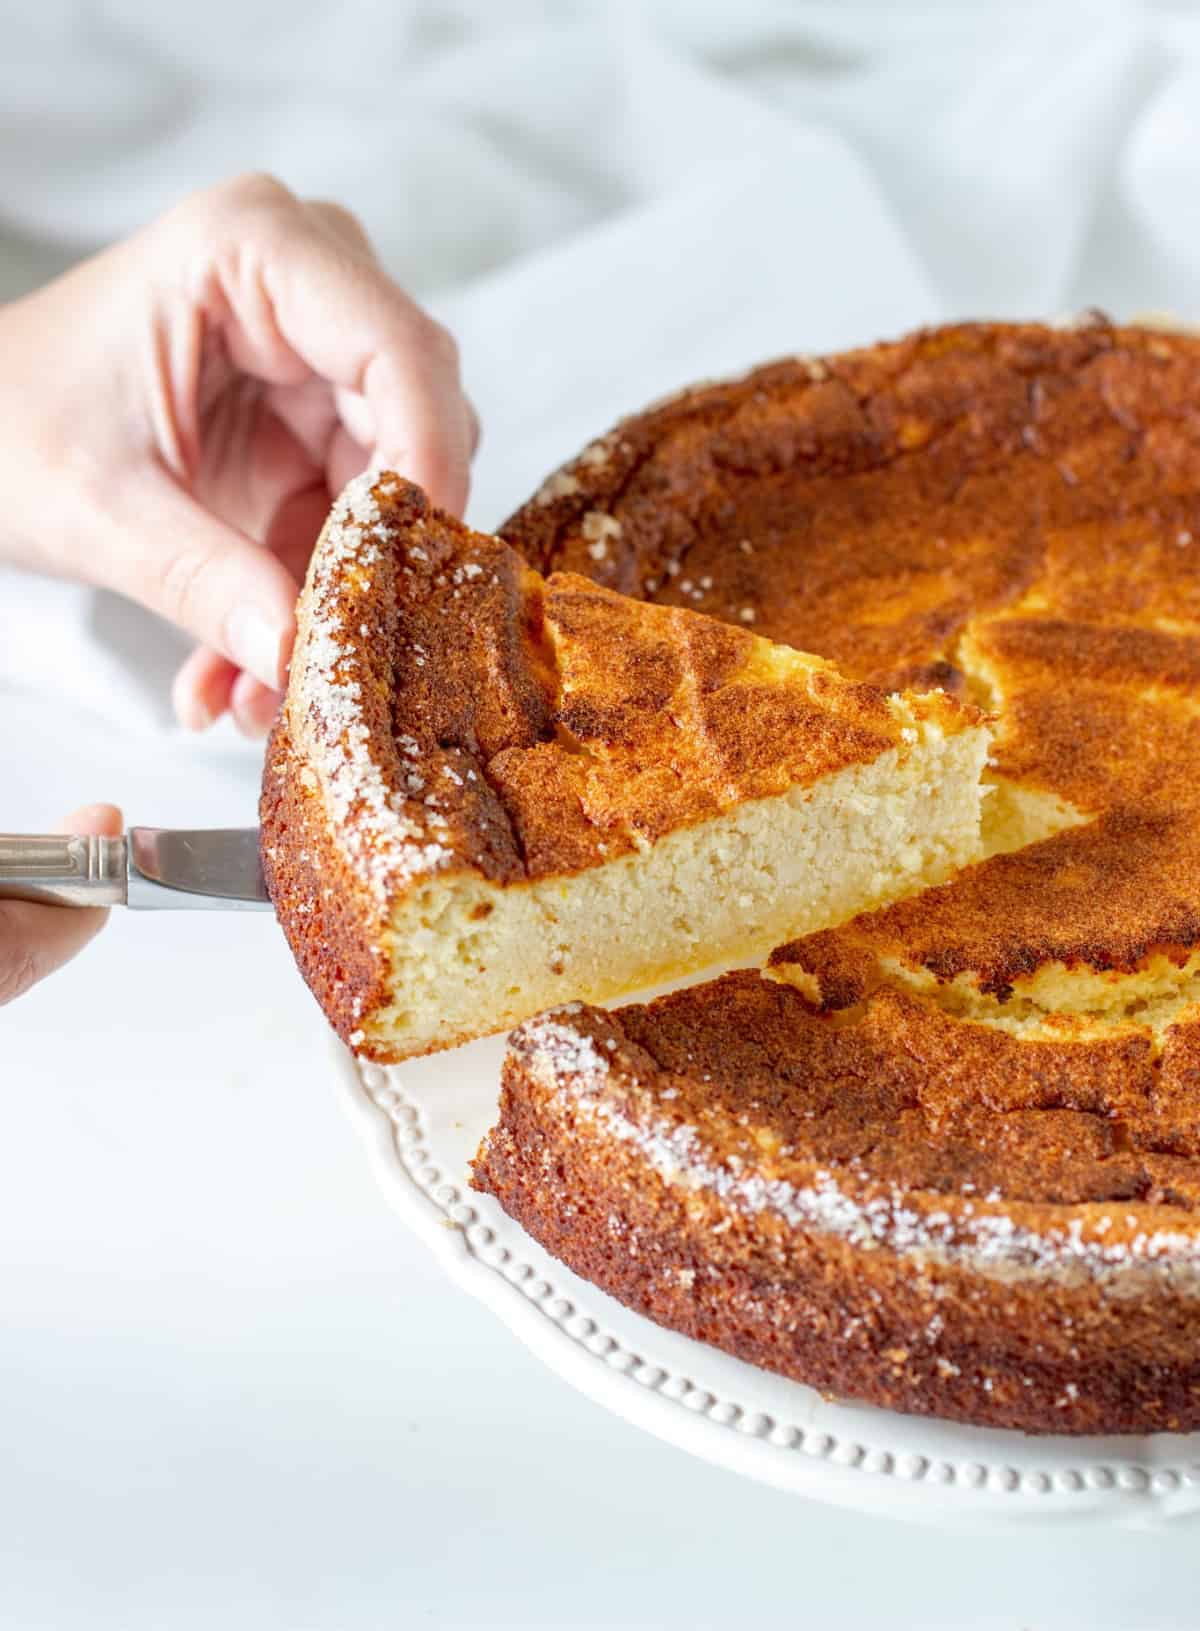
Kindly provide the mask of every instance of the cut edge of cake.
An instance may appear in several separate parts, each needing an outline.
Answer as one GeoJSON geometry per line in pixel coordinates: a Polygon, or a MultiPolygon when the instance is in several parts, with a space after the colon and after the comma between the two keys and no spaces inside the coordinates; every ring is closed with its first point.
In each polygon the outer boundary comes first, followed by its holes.
{"type": "Polygon", "coordinates": [[[650,846],[581,872],[503,886],[467,872],[432,878],[396,903],[385,937],[395,1001],[363,1021],[363,1048],[377,1057],[401,1058],[513,1026],[538,1011],[576,998],[599,1003],[709,968],[762,960],[781,939],[841,924],[862,912],[943,881],[979,855],[980,775],[987,753],[988,730],[976,723],[948,733],[937,721],[922,720],[898,697],[893,704],[916,740],[805,787],[739,804],[723,815],[670,832],[650,846]]]}

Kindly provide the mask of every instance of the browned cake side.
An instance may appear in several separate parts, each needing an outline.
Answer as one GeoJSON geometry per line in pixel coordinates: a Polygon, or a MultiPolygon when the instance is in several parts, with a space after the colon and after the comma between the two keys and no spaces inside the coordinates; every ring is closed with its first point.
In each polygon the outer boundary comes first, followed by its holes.
{"type": "Polygon", "coordinates": [[[936,890],[778,949],[765,976],[740,975],[643,1009],[554,1018],[554,1035],[613,1024],[617,1068],[596,1071],[578,1049],[530,1026],[513,1044],[500,1127],[482,1151],[478,1178],[569,1262],[652,1316],[831,1391],[903,1408],[1044,1432],[1200,1428],[1200,1338],[1195,1211],[1200,1189],[1200,353],[1197,339],[1093,322],[1071,330],[985,324],[942,330],[826,362],[780,364],[730,385],[699,390],[622,425],[554,478],[504,529],[535,561],[591,571],[630,592],[701,607],[836,658],[848,671],[887,685],[928,675],[998,713],[993,766],[996,854],[936,890]],[[607,553],[588,568],[587,535],[603,532],[607,553]]]}
{"type": "Polygon", "coordinates": [[[506,1063],[499,1124],[482,1145],[474,1180],[570,1268],[654,1320],[825,1392],[901,1410],[1036,1432],[1141,1432],[1200,1428],[1200,1163],[1139,1146],[1114,1119],[1152,1099],[1198,1101],[1200,1023],[1178,1036],[1160,1064],[1132,1037],[1075,1055],[1070,1045],[1006,1043],[1005,1048],[895,992],[880,991],[844,1024],[813,1014],[795,991],[747,972],[614,1014],[577,1005],[531,1020],[514,1035],[506,1063]]]}

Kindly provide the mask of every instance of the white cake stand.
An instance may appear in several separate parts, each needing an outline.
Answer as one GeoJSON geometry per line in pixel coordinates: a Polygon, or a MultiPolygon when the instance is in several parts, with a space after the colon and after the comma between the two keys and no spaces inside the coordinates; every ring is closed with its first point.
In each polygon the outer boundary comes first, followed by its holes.
{"type": "Polygon", "coordinates": [[[1149,1528],[1200,1512],[1200,1434],[1101,1438],[1040,1437],[963,1426],[827,1401],[813,1390],[765,1372],[646,1320],[574,1275],[536,1244],[492,1199],[468,1188],[468,1163],[495,1117],[502,1039],[494,1039],[401,1067],[384,1068],[357,1061],[337,1048],[345,1100],[388,1198],[460,1286],[493,1309],[525,1344],[566,1381],[623,1418],[699,1457],[788,1491],[840,1506],[914,1520],[982,1526],[1067,1519],[1149,1528]]]}

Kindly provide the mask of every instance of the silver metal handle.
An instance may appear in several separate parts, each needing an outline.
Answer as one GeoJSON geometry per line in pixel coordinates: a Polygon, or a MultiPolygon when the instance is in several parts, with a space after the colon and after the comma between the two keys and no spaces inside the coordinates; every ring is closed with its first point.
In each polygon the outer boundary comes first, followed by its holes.
{"type": "Polygon", "coordinates": [[[74,906],[109,906],[127,902],[127,842],[125,837],[0,834],[0,897],[74,906]]]}
{"type": "Polygon", "coordinates": [[[71,906],[126,905],[134,909],[271,910],[263,875],[256,828],[195,830],[134,827],[121,837],[0,834],[0,897],[71,906]]]}

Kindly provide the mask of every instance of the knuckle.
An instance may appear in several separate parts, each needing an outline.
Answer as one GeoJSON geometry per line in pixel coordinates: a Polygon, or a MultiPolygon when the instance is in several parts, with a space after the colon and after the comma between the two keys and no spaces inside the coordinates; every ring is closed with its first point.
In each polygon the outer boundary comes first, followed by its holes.
{"type": "Polygon", "coordinates": [[[239,174],[217,185],[213,192],[217,201],[239,211],[288,206],[294,202],[294,196],[283,183],[267,172],[249,171],[239,174]]]}
{"type": "Polygon", "coordinates": [[[455,373],[459,370],[460,356],[458,342],[452,333],[442,325],[431,318],[426,317],[423,333],[424,342],[439,363],[455,373]]]}
{"type": "Polygon", "coordinates": [[[217,183],[189,196],[167,213],[161,224],[170,243],[182,243],[193,251],[198,243],[211,253],[215,238],[218,247],[226,239],[238,240],[255,225],[282,219],[297,206],[294,197],[282,182],[265,172],[248,171],[217,183]]]}
{"type": "Polygon", "coordinates": [[[164,613],[174,621],[194,630],[203,605],[212,567],[212,557],[204,548],[182,549],[167,559],[160,568],[159,602],[164,613]]]}
{"type": "Polygon", "coordinates": [[[309,201],[307,209],[338,238],[361,248],[369,247],[369,238],[364,226],[354,213],[336,201],[320,199],[309,201]]]}
{"type": "Polygon", "coordinates": [[[295,207],[294,197],[280,181],[265,172],[246,172],[223,181],[194,195],[179,207],[177,214],[185,225],[207,236],[234,230],[240,233],[246,231],[249,222],[276,219],[295,207]]]}

